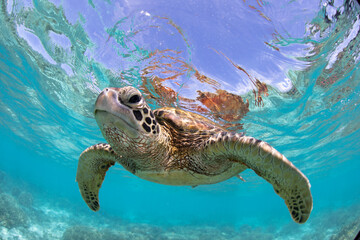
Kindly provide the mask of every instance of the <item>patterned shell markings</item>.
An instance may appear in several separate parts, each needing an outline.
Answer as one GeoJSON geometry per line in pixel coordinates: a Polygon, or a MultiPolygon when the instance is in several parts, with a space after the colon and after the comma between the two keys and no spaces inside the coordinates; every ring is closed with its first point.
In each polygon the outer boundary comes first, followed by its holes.
{"type": "Polygon", "coordinates": [[[226,130],[214,122],[198,114],[178,109],[164,107],[156,110],[155,109],[154,113],[159,124],[163,125],[165,129],[171,133],[173,146],[180,148],[185,147],[195,147],[204,140],[207,140],[210,136],[221,131],[226,132],[228,131],[226,130]]]}

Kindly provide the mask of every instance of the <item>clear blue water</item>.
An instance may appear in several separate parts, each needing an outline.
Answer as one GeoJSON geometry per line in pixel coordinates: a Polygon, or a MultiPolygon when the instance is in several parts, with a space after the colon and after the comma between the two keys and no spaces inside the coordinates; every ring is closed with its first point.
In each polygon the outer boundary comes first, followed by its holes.
{"type": "Polygon", "coordinates": [[[360,130],[360,33],[359,4],[355,1],[97,1],[18,1],[6,0],[0,4],[0,132],[0,239],[342,239],[339,234],[352,230],[344,239],[353,239],[360,226],[360,130]],[[285,155],[309,178],[314,201],[314,208],[308,221],[301,225],[293,222],[283,201],[274,192],[271,185],[249,170],[241,175],[247,182],[234,178],[222,183],[194,188],[165,186],[141,180],[127,172],[119,165],[110,168],[100,192],[101,211],[95,213],[89,210],[80,195],[75,179],[78,156],[87,147],[104,140],[92,114],[94,101],[104,87],[120,87],[130,85],[140,88],[153,108],[170,105],[200,113],[236,131],[243,131],[248,135],[267,141],[285,155]],[[248,111],[241,118],[236,105],[227,100],[231,110],[219,104],[217,110],[202,102],[198,91],[215,93],[219,89],[241,96],[244,102],[249,101],[248,111]],[[268,95],[261,93],[263,103],[257,105],[252,90],[259,91],[250,80],[258,79],[267,85],[268,95]]]}

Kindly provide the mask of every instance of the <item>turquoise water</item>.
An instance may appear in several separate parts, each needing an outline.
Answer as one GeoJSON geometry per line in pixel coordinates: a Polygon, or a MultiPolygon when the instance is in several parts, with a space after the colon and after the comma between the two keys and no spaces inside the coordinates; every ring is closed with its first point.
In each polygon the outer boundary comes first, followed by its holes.
{"type": "Polygon", "coordinates": [[[353,239],[360,228],[360,143],[360,69],[360,25],[359,6],[356,1],[200,1],[156,1],[150,2],[132,1],[7,1],[0,2],[0,82],[1,86],[0,109],[1,136],[0,143],[0,239],[353,239]],[[89,210],[80,195],[75,179],[78,157],[85,148],[104,140],[93,116],[93,105],[99,92],[106,87],[120,87],[129,85],[140,88],[151,107],[172,106],[203,114],[228,128],[268,142],[286,156],[309,178],[315,206],[306,224],[299,225],[293,222],[282,199],[275,194],[271,185],[249,170],[241,175],[247,182],[234,178],[219,184],[191,188],[160,185],[142,180],[117,165],[109,170],[100,192],[101,211],[95,213],[89,210]],[[224,89],[230,97],[214,106],[203,100],[201,92],[214,102],[219,101],[212,94],[224,89]],[[257,79],[267,85],[267,92],[261,91],[251,82],[257,79]],[[243,104],[235,101],[234,96],[241,96],[243,104]],[[253,90],[262,98],[256,99],[253,90]]]}

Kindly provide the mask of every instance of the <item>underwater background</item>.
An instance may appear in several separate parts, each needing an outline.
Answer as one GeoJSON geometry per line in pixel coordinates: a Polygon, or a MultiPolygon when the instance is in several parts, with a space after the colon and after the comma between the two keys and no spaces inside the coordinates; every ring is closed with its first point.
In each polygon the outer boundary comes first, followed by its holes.
{"type": "Polygon", "coordinates": [[[360,228],[360,68],[360,10],[358,2],[345,0],[240,1],[202,0],[195,1],[89,0],[2,0],[0,6],[0,233],[0,239],[225,239],[354,239],[360,228]],[[78,157],[85,148],[100,142],[105,142],[93,116],[93,106],[99,92],[106,87],[121,87],[130,85],[139,88],[152,108],[171,106],[202,114],[227,128],[268,142],[295,164],[310,180],[314,204],[309,220],[301,225],[293,222],[283,200],[274,191],[271,185],[250,170],[241,174],[246,182],[233,178],[221,183],[193,188],[161,185],[140,179],[125,170],[118,164],[110,168],[100,191],[101,210],[93,213],[82,199],[75,181],[78,157]]]}

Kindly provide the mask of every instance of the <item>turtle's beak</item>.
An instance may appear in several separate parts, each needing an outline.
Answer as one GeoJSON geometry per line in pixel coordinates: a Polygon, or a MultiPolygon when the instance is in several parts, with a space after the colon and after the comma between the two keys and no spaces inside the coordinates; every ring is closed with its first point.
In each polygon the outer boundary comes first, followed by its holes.
{"type": "Polygon", "coordinates": [[[101,130],[105,127],[116,127],[123,130],[131,131],[131,135],[135,135],[133,133],[137,127],[136,121],[134,117],[130,108],[126,106],[121,102],[119,97],[121,93],[121,89],[117,88],[105,88],[99,95],[95,103],[94,112],[95,118],[101,130]]]}
{"type": "Polygon", "coordinates": [[[99,110],[101,111],[112,112],[113,109],[114,111],[114,107],[119,107],[120,104],[116,104],[118,103],[117,96],[117,91],[116,93],[115,89],[109,88],[105,88],[99,95],[95,103],[94,113],[99,110]],[[114,105],[118,105],[119,106],[114,106],[114,105]]]}
{"type": "Polygon", "coordinates": [[[99,95],[95,103],[94,113],[95,115],[97,111],[104,111],[112,114],[121,118],[129,118],[130,110],[128,107],[124,106],[120,100],[119,94],[121,94],[121,89],[117,88],[105,88],[99,95]]]}

